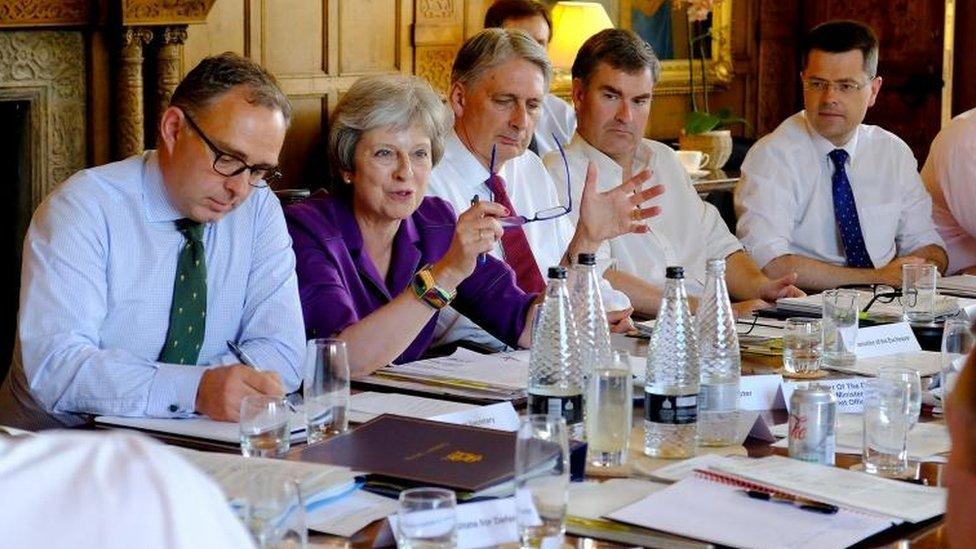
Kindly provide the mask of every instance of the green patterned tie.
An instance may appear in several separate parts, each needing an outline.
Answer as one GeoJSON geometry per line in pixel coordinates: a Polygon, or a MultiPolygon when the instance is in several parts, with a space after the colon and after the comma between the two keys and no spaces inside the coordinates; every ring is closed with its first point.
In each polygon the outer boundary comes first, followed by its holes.
{"type": "Polygon", "coordinates": [[[186,239],[185,245],[181,249],[178,258],[169,325],[166,341],[159,357],[160,362],[176,364],[196,364],[204,337],[206,321],[207,292],[206,283],[207,272],[204,246],[202,240],[204,225],[188,219],[181,219],[176,222],[178,228],[186,239]]]}

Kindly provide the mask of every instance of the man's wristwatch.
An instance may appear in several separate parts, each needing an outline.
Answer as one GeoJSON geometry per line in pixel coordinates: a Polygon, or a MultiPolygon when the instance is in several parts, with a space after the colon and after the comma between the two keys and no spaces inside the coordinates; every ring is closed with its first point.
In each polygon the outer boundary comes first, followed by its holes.
{"type": "Polygon", "coordinates": [[[426,303],[436,310],[441,309],[449,304],[455,296],[457,292],[450,292],[436,285],[431,266],[429,263],[416,272],[412,279],[411,286],[418,298],[426,303]]]}

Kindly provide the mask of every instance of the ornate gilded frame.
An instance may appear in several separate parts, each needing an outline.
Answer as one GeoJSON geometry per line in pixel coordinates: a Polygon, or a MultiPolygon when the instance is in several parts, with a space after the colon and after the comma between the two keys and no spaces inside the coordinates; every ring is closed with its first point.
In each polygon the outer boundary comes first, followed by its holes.
{"type": "MultiPolygon", "coordinates": [[[[710,90],[717,86],[723,86],[731,82],[733,76],[731,38],[732,34],[732,0],[719,0],[715,5],[712,16],[712,58],[706,60],[706,73],[710,90]]],[[[690,91],[689,76],[689,59],[663,60],[661,77],[655,88],[655,95],[666,95],[685,94],[690,91]]],[[[620,0],[620,28],[631,28],[631,16],[632,0],[620,0]]],[[[701,70],[697,63],[693,71],[696,90],[701,86],[701,70]]]]}

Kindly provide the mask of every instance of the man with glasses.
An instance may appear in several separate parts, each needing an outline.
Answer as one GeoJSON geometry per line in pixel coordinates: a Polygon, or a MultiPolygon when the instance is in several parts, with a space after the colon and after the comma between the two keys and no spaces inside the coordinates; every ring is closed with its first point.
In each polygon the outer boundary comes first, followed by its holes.
{"type": "MultiPolygon", "coordinates": [[[[577,131],[566,150],[572,177],[571,196],[578,198],[584,190],[578,183],[590,163],[596,166],[599,189],[611,188],[638,171],[650,171],[654,182],[660,183],[666,190],[660,201],[662,213],[648,222],[652,231],[641,234],[626,234],[609,240],[601,249],[601,255],[616,262],[616,270],[607,271],[606,277],[614,287],[628,295],[635,309],[644,315],[655,315],[659,306],[666,266],[683,265],[689,292],[693,297],[704,290],[706,261],[712,258],[727,258],[727,282],[738,313],[746,313],[780,297],[803,295],[792,283],[792,276],[770,281],[744,252],[714,207],[699,198],[673,150],[667,146],[643,137],[649,117],[654,86],[660,74],[660,63],[650,46],[630,30],[607,29],[585,41],[572,66],[573,100],[577,113],[577,131]]],[[[564,189],[565,178],[561,157],[551,153],[543,159],[559,189],[564,189]]]]}
{"type": "MultiPolygon", "coordinates": [[[[453,64],[448,102],[454,113],[454,131],[447,137],[443,159],[433,170],[428,194],[448,200],[457,211],[465,211],[473,200],[491,200],[505,206],[519,222],[503,221],[508,227],[492,254],[506,261],[515,272],[518,285],[526,292],[540,292],[545,286],[543,275],[548,267],[571,262],[580,253],[593,253],[603,240],[618,235],[618,226],[635,233],[648,230],[643,221],[657,214],[657,207],[644,203],[661,192],[658,186],[636,192],[648,174],[638,174],[623,184],[606,192],[596,192],[592,173],[587,178],[589,191],[570,207],[580,210],[580,222],[575,230],[568,216],[570,205],[560,201],[553,184],[539,157],[527,151],[551,77],[551,64],[543,48],[522,31],[492,28],[481,31],[462,46],[453,64]]],[[[473,323],[450,313],[441,315],[438,326],[447,333],[443,342],[464,338],[497,347],[473,323]]],[[[604,293],[605,305],[617,330],[629,329],[629,301],[608,287],[604,293]]]]}
{"type": "Polygon", "coordinates": [[[36,211],[24,244],[23,275],[16,347],[10,373],[0,391],[0,424],[32,429],[77,425],[88,415],[180,417],[202,414],[218,420],[237,420],[242,397],[255,394],[281,395],[298,387],[304,346],[304,330],[294,271],[295,261],[279,203],[266,184],[279,175],[276,167],[291,113],[290,105],[271,75],[245,58],[229,53],[203,60],[178,86],[159,123],[158,148],[120,162],[81,171],[54,190],[36,211]],[[227,348],[228,339],[240,345],[260,369],[244,366],[227,348]]]}
{"type": "Polygon", "coordinates": [[[900,288],[902,265],[929,262],[944,272],[947,262],[944,245],[932,222],[932,202],[919,177],[916,160],[903,140],[877,126],[861,124],[869,107],[874,105],[883,80],[877,75],[878,41],[871,28],[853,21],[834,21],[813,28],[806,38],[803,51],[804,110],[792,116],[753,146],[742,165],[742,179],[736,192],[737,233],[748,251],[771,277],[797,272],[800,287],[819,291],[847,284],[883,284],[900,288]]]}

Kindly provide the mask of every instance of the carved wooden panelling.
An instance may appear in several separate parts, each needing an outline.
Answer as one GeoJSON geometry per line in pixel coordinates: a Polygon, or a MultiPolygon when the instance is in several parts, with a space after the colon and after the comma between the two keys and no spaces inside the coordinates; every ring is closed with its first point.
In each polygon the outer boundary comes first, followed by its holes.
{"type": "Polygon", "coordinates": [[[163,23],[184,23],[203,22],[215,0],[122,0],[122,17],[124,25],[163,23]]]}
{"type": "Polygon", "coordinates": [[[417,47],[415,51],[416,57],[416,74],[428,80],[434,88],[443,93],[447,93],[450,82],[451,68],[457,51],[459,46],[435,47],[417,47]]]}
{"type": "Polygon", "coordinates": [[[267,68],[277,75],[305,75],[324,74],[325,66],[323,57],[325,36],[323,10],[326,2],[322,0],[263,0],[261,14],[261,41],[262,61],[267,68]]]}
{"type": "Polygon", "coordinates": [[[58,183],[85,165],[85,103],[86,99],[84,49],[84,41],[81,32],[55,31],[14,31],[0,33],[0,99],[17,99],[29,96],[35,97],[31,107],[32,127],[40,132],[40,150],[32,151],[32,156],[38,161],[41,168],[40,177],[34,179],[32,186],[32,208],[58,183]]]}
{"type": "Polygon", "coordinates": [[[87,23],[91,15],[90,10],[94,3],[89,0],[64,0],[60,1],[40,0],[0,0],[0,27],[11,26],[44,25],[77,25],[87,23]]]}
{"type": "Polygon", "coordinates": [[[399,71],[399,45],[400,30],[397,13],[399,0],[348,0],[340,3],[338,27],[339,31],[339,74],[346,75],[392,72],[399,71]]]}
{"type": "Polygon", "coordinates": [[[415,7],[414,42],[415,46],[460,44],[464,39],[465,6],[463,0],[419,0],[415,7]]]}

